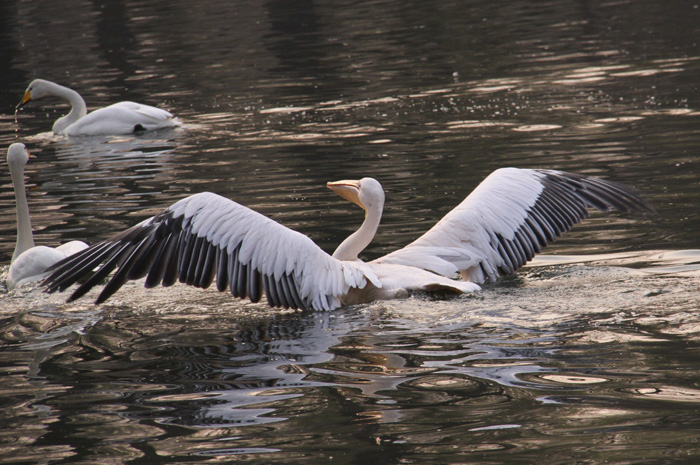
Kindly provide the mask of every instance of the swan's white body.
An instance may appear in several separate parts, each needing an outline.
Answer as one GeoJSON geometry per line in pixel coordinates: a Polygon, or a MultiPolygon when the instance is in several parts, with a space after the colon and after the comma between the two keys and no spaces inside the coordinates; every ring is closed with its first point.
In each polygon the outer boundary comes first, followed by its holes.
{"type": "Polygon", "coordinates": [[[23,284],[39,280],[46,277],[46,269],[70,255],[88,247],[85,243],[78,241],[72,241],[55,248],[43,246],[35,246],[34,242],[24,181],[24,168],[30,156],[24,144],[16,143],[9,146],[7,159],[10,170],[16,199],[17,219],[17,240],[6,282],[7,289],[12,289],[23,284]]]}
{"type": "Polygon", "coordinates": [[[53,126],[53,132],[60,135],[71,136],[112,135],[123,135],[145,130],[156,130],[180,125],[179,121],[169,112],[155,107],[128,101],[120,102],[88,113],[86,105],[83,99],[76,91],[47,80],[37,79],[30,83],[18,108],[32,100],[36,100],[48,96],[53,96],[65,99],[71,104],[71,111],[66,115],[58,119],[53,126]]]}
{"type": "Polygon", "coordinates": [[[45,282],[49,291],[64,290],[83,277],[90,276],[69,298],[76,300],[117,269],[97,300],[98,304],[107,299],[128,280],[147,276],[145,286],[171,285],[178,281],[205,288],[215,281],[219,291],[229,288],[233,296],[258,301],[264,292],[270,305],[276,307],[328,310],[342,306],[405,296],[415,290],[461,293],[479,290],[478,284],[512,272],[523,265],[545,246],[588,215],[587,207],[592,206],[606,211],[614,208],[625,211],[652,212],[652,208],[629,186],[592,177],[557,171],[507,168],[495,171],[460,204],[425,234],[404,248],[365,264],[357,256],[370,242],[377,231],[384,203],[384,193],[380,183],[371,178],[328,183],[328,188],[365,209],[366,217],[361,227],[341,244],[332,256],[320,249],[311,239],[235,202],[212,193],[200,193],[182,199],[159,214],[56,265],[45,282]]]}

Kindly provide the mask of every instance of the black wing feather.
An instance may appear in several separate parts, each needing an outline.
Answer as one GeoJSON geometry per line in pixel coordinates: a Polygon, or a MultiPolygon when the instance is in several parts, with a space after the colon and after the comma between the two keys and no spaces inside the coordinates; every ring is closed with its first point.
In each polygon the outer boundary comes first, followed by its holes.
{"type": "Polygon", "coordinates": [[[228,285],[229,276],[228,271],[228,255],[224,252],[220,246],[216,250],[216,284],[218,292],[223,292],[227,289],[228,285]]]}
{"type": "Polygon", "coordinates": [[[154,260],[145,282],[145,288],[152,288],[163,282],[165,278],[169,263],[174,255],[176,257],[177,237],[179,235],[171,232],[166,236],[158,253],[154,260]]]}

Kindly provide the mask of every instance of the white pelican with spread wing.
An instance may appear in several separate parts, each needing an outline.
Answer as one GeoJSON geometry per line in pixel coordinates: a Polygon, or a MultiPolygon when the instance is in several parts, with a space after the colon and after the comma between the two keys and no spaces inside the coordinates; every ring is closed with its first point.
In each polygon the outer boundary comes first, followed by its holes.
{"type": "Polygon", "coordinates": [[[109,106],[97,109],[88,114],[86,105],[79,93],[71,89],[53,82],[41,79],[36,79],[29,84],[21,101],[17,106],[18,109],[32,100],[36,100],[49,96],[53,96],[65,99],[72,105],[69,113],[55,121],[52,129],[55,134],[67,136],[120,135],[149,130],[156,130],[180,125],[179,121],[168,111],[151,106],[129,101],[119,102],[109,106]]]}
{"type": "Polygon", "coordinates": [[[371,262],[362,262],[357,256],[371,242],[379,225],[384,204],[384,192],[379,182],[372,178],[331,182],[327,187],[363,208],[367,214],[362,226],[339,246],[331,257],[310,239],[246,207],[213,193],[199,193],[180,200],[162,212],[57,264],[44,282],[49,292],[62,291],[81,280],[69,300],[76,300],[116,270],[95,302],[104,302],[127,281],[145,277],[145,287],[170,286],[178,281],[205,289],[215,281],[219,292],[229,289],[234,297],[259,301],[264,293],[271,307],[329,310],[342,306],[400,297],[411,291],[473,292],[480,289],[479,284],[514,272],[543,248],[588,215],[588,206],[607,211],[613,209],[649,213],[654,209],[630,186],[589,176],[552,170],[504,168],[491,173],[468,197],[427,232],[409,245],[371,262]]]}

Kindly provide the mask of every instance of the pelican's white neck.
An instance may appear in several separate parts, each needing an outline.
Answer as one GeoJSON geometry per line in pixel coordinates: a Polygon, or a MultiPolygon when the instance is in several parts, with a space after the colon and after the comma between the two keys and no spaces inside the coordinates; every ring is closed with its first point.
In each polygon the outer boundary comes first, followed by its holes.
{"type": "Polygon", "coordinates": [[[27,199],[26,195],[24,177],[24,163],[10,163],[10,169],[16,200],[17,226],[17,239],[14,254],[13,252],[12,262],[25,251],[35,246],[33,239],[32,230],[27,199]]]}
{"type": "Polygon", "coordinates": [[[383,206],[381,204],[367,210],[365,220],[358,230],[343,241],[337,248],[333,254],[334,258],[344,261],[353,261],[358,260],[358,256],[371,242],[375,235],[381,220],[383,206]]]}

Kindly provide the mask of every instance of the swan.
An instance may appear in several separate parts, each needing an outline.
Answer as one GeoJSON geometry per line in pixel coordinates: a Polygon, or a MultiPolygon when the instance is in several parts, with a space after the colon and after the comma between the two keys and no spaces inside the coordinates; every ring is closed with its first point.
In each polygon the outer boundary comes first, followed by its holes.
{"type": "Polygon", "coordinates": [[[32,233],[32,229],[24,181],[24,168],[29,159],[35,157],[28,152],[25,145],[21,143],[13,143],[8,149],[7,158],[16,199],[17,221],[17,239],[6,281],[6,285],[9,291],[23,284],[43,279],[46,269],[68,256],[88,247],[83,241],[72,241],[55,248],[43,246],[35,246],[32,233]]]}
{"type": "Polygon", "coordinates": [[[63,291],[82,278],[88,278],[70,295],[69,302],[79,298],[117,269],[97,298],[96,303],[104,302],[128,280],[146,277],[145,286],[171,285],[178,281],[205,289],[215,281],[218,291],[229,289],[233,296],[258,302],[264,292],[270,306],[300,309],[331,310],[341,306],[402,297],[415,290],[465,293],[478,291],[481,283],[515,271],[547,245],[588,215],[587,206],[606,211],[613,209],[649,213],[654,209],[630,186],[589,176],[554,170],[503,168],[493,172],[465,199],[427,232],[405,247],[370,262],[360,260],[359,255],[374,237],[381,219],[385,198],[381,184],[373,178],[328,182],[327,187],[365,210],[365,219],[359,229],[340,244],[332,255],[327,254],[309,238],[227,198],[206,192],[185,197],[158,214],[55,265],[44,282],[47,292],[63,291]]]}
{"type": "Polygon", "coordinates": [[[121,102],[87,113],[87,108],[85,102],[78,92],[53,82],[41,79],[35,79],[28,86],[21,101],[17,106],[17,110],[32,100],[36,100],[49,96],[59,97],[67,100],[71,105],[71,111],[66,115],[58,119],[53,126],[53,132],[58,135],[71,136],[112,135],[121,135],[148,130],[154,130],[178,126],[182,124],[167,111],[151,106],[128,101],[121,102]]]}

